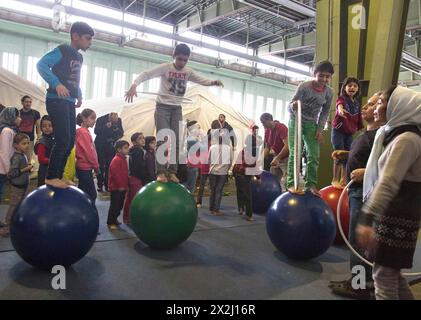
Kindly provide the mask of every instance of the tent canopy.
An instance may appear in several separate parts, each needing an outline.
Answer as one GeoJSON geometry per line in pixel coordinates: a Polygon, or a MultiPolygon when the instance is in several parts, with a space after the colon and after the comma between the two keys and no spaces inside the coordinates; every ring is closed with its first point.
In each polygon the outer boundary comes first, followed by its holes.
{"type": "MultiPolygon", "coordinates": [[[[246,135],[250,133],[249,127],[252,121],[242,113],[225,103],[219,98],[210,93],[206,87],[196,85],[189,88],[185,94],[185,98],[191,99],[192,103],[183,104],[183,120],[196,120],[205,133],[210,128],[212,121],[218,118],[219,114],[224,114],[228,123],[233,127],[239,142],[238,147],[241,147],[246,135]]],[[[97,117],[113,112],[117,112],[121,118],[125,134],[123,138],[129,141],[132,134],[136,132],[142,132],[146,135],[155,135],[155,123],[154,119],[155,101],[156,96],[142,94],[132,103],[126,103],[123,97],[114,97],[84,101],[80,111],[84,108],[91,108],[97,113],[97,117]]],[[[39,111],[42,115],[46,114],[45,103],[45,89],[40,87],[5,69],[0,68],[0,103],[6,106],[15,106],[20,108],[21,103],[20,100],[22,96],[27,95],[31,96],[33,100],[33,108],[39,111]]]]}
{"type": "MultiPolygon", "coordinates": [[[[218,119],[219,114],[224,114],[228,123],[233,127],[239,139],[246,134],[250,133],[249,126],[253,122],[242,113],[233,109],[232,107],[224,103],[217,97],[211,94],[205,87],[199,86],[193,86],[186,91],[185,98],[191,99],[192,103],[182,104],[183,121],[188,121],[196,120],[199,124],[202,130],[206,132],[210,127],[213,120],[218,119]]],[[[124,139],[130,141],[130,136],[136,132],[141,132],[145,135],[155,135],[155,125],[154,121],[155,103],[155,96],[151,95],[148,96],[142,95],[132,103],[126,103],[123,98],[109,98],[85,101],[83,105],[96,111],[98,117],[113,112],[118,112],[119,116],[121,117],[125,134],[124,139]]]]}
{"type": "Polygon", "coordinates": [[[12,106],[16,107],[21,108],[21,98],[25,95],[30,95],[33,101],[33,108],[37,110],[42,114],[46,114],[45,103],[45,89],[44,89],[21,77],[3,68],[0,68],[0,103],[6,106],[12,106]]]}

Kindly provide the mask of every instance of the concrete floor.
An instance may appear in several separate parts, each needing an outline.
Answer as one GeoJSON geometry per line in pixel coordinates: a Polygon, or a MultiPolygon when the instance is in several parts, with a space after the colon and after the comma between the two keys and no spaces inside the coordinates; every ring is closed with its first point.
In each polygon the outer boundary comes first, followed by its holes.
{"type": "MultiPolygon", "coordinates": [[[[266,235],[264,216],[255,216],[255,222],[247,222],[236,214],[235,197],[223,197],[223,210],[226,214],[220,218],[209,215],[206,207],[200,210],[198,223],[194,232],[187,241],[175,249],[167,251],[154,251],[139,241],[130,229],[123,225],[122,230],[112,233],[104,226],[109,203],[104,201],[97,202],[101,220],[100,234],[89,254],[67,271],[67,290],[53,290],[51,286],[52,274],[36,270],[21,260],[12,247],[8,238],[0,239],[0,299],[224,299],[341,299],[331,293],[327,287],[328,281],[342,279],[348,275],[348,252],[342,247],[332,247],[324,254],[316,259],[305,262],[290,261],[275,249],[266,235]]],[[[5,206],[0,206],[0,216],[4,215],[5,206]]]]}

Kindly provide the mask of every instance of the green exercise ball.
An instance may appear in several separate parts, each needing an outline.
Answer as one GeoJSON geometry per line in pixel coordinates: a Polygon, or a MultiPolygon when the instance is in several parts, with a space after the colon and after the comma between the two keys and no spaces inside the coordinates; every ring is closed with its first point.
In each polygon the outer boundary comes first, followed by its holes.
{"type": "Polygon", "coordinates": [[[186,240],[194,230],[197,220],[198,213],[194,199],[190,192],[182,185],[170,182],[166,183],[156,182],[156,181],[148,184],[141,189],[132,201],[131,208],[131,223],[134,231],[141,241],[153,248],[160,249],[169,249],[175,247],[186,240]]]}

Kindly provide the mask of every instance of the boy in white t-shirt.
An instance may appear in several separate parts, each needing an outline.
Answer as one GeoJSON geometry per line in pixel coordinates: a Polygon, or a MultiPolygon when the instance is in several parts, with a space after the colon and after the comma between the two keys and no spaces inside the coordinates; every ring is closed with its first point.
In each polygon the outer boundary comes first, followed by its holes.
{"type": "MultiPolygon", "coordinates": [[[[190,48],[185,44],[178,44],[175,48],[173,55],[174,60],[170,63],[165,63],[146,71],[142,72],[136,79],[126,94],[126,101],[132,102],[137,93],[136,89],[139,84],[152,78],[161,77],[160,86],[156,101],[155,122],[157,135],[158,139],[161,130],[171,130],[175,137],[175,143],[170,141],[170,149],[175,148],[176,156],[176,160],[169,163],[168,159],[173,157],[161,157],[165,159],[160,159],[158,151],[157,156],[157,181],[165,182],[170,181],[178,183],[179,181],[176,175],[178,167],[179,143],[179,125],[182,120],[182,112],[181,103],[187,87],[187,82],[191,81],[206,86],[223,86],[222,82],[218,80],[209,80],[202,77],[197,74],[190,68],[186,66],[190,56],[190,48]]],[[[166,141],[157,139],[157,150],[166,141]]]]}

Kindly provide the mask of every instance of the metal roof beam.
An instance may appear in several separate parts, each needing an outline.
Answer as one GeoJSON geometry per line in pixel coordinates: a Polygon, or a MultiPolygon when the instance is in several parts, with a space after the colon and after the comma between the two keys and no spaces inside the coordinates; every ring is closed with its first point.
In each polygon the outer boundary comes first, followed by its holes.
{"type": "Polygon", "coordinates": [[[179,9],[184,6],[187,6],[193,4],[193,0],[192,1],[188,1],[186,0],[185,2],[181,2],[172,10],[167,13],[159,19],[160,21],[164,19],[172,14],[179,9]]]}
{"type": "Polygon", "coordinates": [[[282,53],[286,51],[294,51],[306,48],[315,47],[316,43],[316,32],[311,32],[309,33],[303,34],[299,36],[288,38],[284,40],[259,47],[259,55],[263,55],[272,54],[282,53]]]}
{"type": "Polygon", "coordinates": [[[241,11],[250,9],[249,7],[235,0],[223,0],[217,2],[198,13],[193,15],[178,23],[178,32],[181,33],[211,24],[217,22],[235,14],[241,11]]]}
{"type": "Polygon", "coordinates": [[[309,17],[315,17],[316,15],[316,11],[315,9],[298,2],[290,0],[271,0],[274,2],[292,10],[298,13],[305,15],[309,17]]]}
{"type": "MultiPolygon", "coordinates": [[[[181,36],[178,34],[169,33],[153,28],[148,27],[146,25],[140,25],[105,16],[95,13],[67,6],[64,6],[67,14],[74,15],[112,24],[117,25],[136,30],[142,33],[147,33],[163,37],[174,40],[174,41],[186,43],[194,46],[201,47],[221,52],[251,61],[257,63],[262,63],[283,70],[291,71],[303,75],[310,75],[310,73],[299,69],[263,59],[256,56],[251,55],[204,42],[181,36]]],[[[44,0],[18,0],[21,2],[30,4],[46,8],[50,8],[55,4],[44,0]]]]}
{"type": "Polygon", "coordinates": [[[276,17],[280,18],[293,23],[296,21],[292,19],[282,15],[279,13],[277,13],[259,6],[252,3],[250,3],[245,0],[237,0],[240,2],[253,8],[272,15],[276,17]]]}

